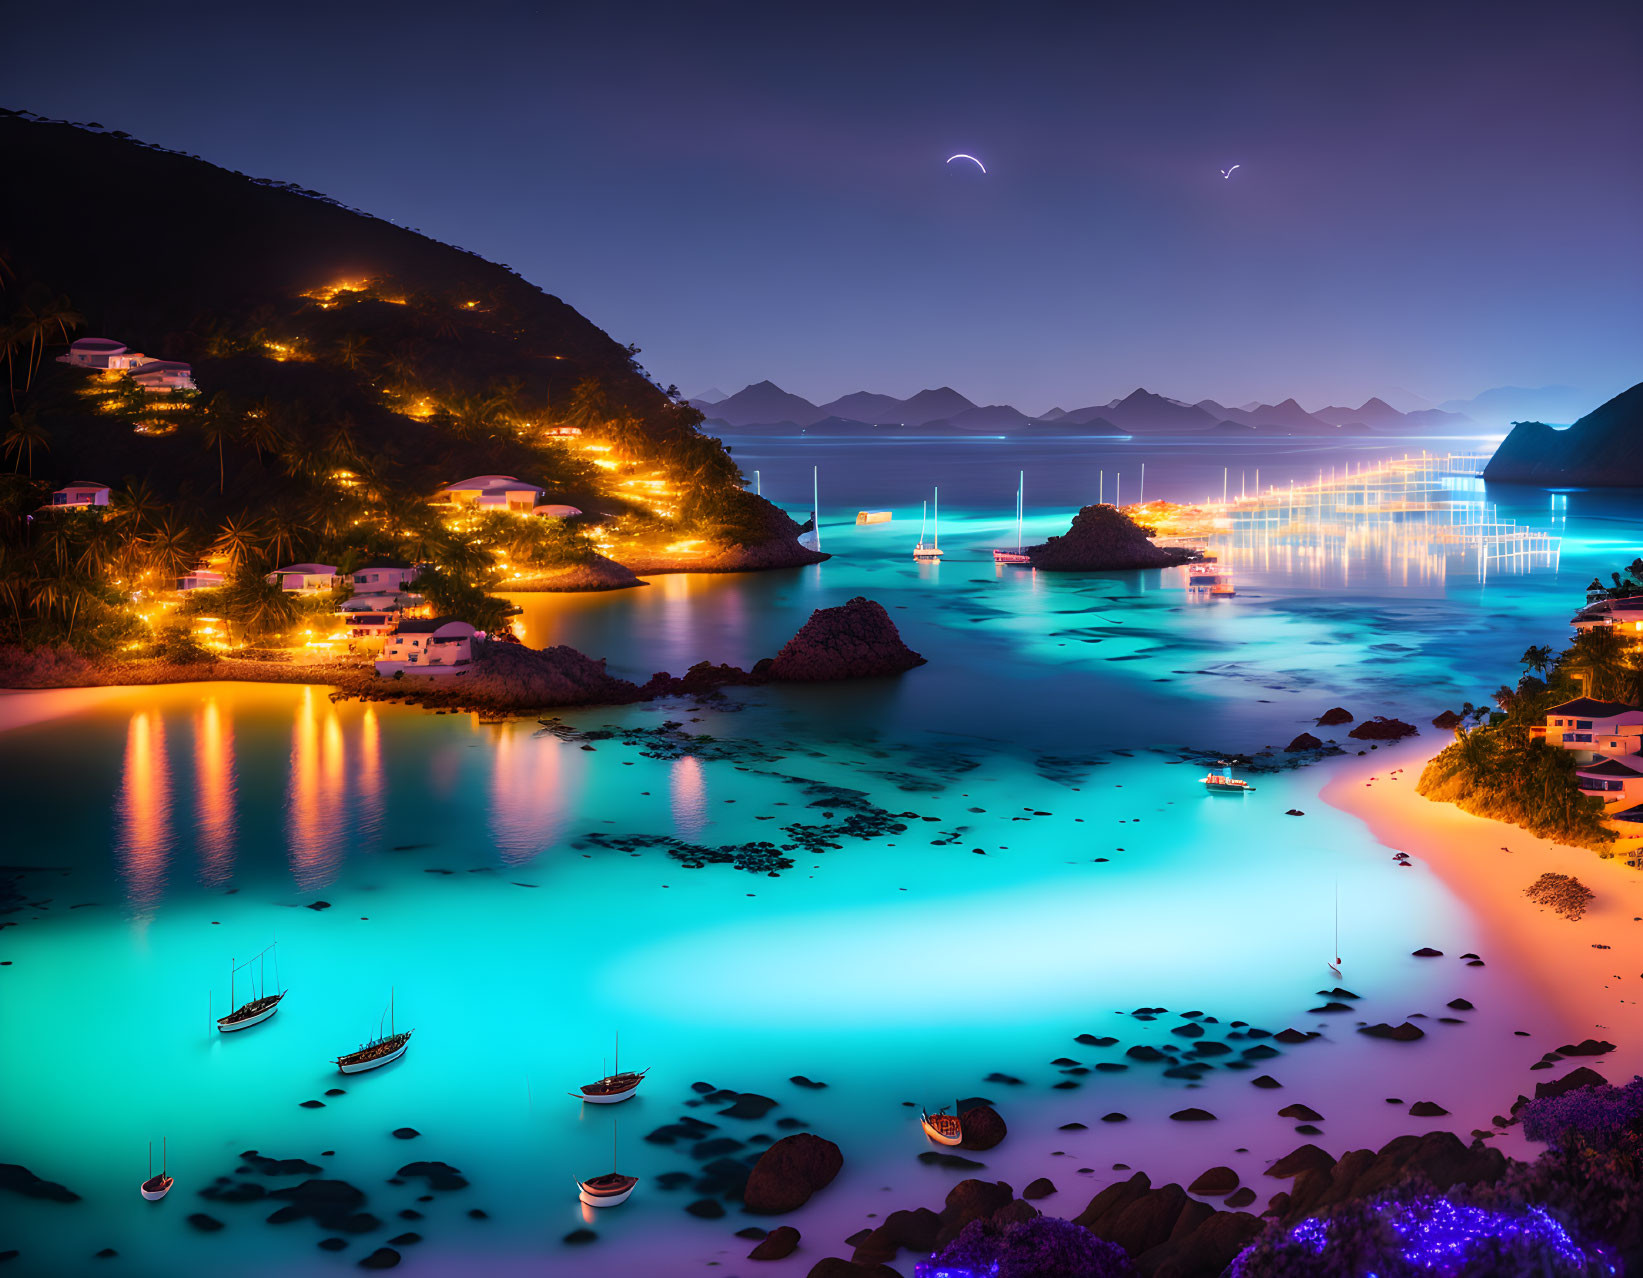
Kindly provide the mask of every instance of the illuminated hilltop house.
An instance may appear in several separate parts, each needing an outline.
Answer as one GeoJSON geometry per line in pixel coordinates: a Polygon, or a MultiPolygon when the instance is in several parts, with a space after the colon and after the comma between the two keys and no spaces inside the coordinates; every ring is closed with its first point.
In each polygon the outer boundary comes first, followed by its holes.
{"type": "Polygon", "coordinates": [[[1570,621],[1577,633],[1598,629],[1610,629],[1630,640],[1643,639],[1643,595],[1616,599],[1604,598],[1591,603],[1576,613],[1570,621]]]}
{"type": "Polygon", "coordinates": [[[477,633],[470,623],[446,618],[401,621],[395,631],[386,638],[382,657],[373,663],[379,676],[391,677],[397,674],[442,676],[465,674],[470,667],[472,659],[471,643],[477,633]]]}
{"type": "Polygon", "coordinates": [[[319,594],[336,589],[341,583],[335,566],[305,563],[286,566],[268,574],[264,580],[288,593],[307,594],[319,594]]]}
{"type": "Polygon", "coordinates": [[[76,509],[107,508],[111,491],[108,486],[88,481],[75,481],[52,493],[50,503],[45,509],[76,509]]]}
{"type": "Polygon", "coordinates": [[[1546,715],[1545,724],[1530,727],[1531,735],[1573,752],[1585,762],[1636,755],[1643,749],[1643,709],[1621,702],[1600,701],[1589,697],[1579,697],[1551,708],[1546,715]]]}
{"type": "Polygon", "coordinates": [[[504,510],[530,515],[546,490],[511,476],[499,475],[486,475],[473,477],[446,485],[437,492],[432,500],[435,505],[453,507],[472,507],[481,510],[504,510]]]}
{"type": "Polygon", "coordinates": [[[194,390],[195,386],[192,379],[190,363],[177,361],[149,360],[129,370],[129,377],[144,391],[150,393],[162,393],[178,390],[194,390]]]}
{"type": "Polygon", "coordinates": [[[139,352],[129,350],[123,343],[107,338],[89,337],[75,340],[64,355],[56,357],[58,362],[98,372],[115,371],[128,371],[150,361],[149,357],[139,352]]]}
{"type": "Polygon", "coordinates": [[[390,558],[378,558],[361,565],[352,575],[352,585],[356,596],[392,594],[405,591],[421,571],[421,566],[390,558]]]}

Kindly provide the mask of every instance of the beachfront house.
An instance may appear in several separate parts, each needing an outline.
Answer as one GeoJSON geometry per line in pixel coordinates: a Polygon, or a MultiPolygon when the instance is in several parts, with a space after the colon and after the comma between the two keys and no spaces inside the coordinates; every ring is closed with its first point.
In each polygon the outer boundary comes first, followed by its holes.
{"type": "Polygon", "coordinates": [[[1630,639],[1643,638],[1643,595],[1615,599],[1602,599],[1589,604],[1574,615],[1570,622],[1578,634],[1597,629],[1610,629],[1630,639]]]}
{"type": "Polygon", "coordinates": [[[350,611],[343,614],[342,624],[350,638],[366,640],[385,640],[394,633],[401,621],[398,611],[350,611]]]}
{"type": "Polygon", "coordinates": [[[511,476],[499,475],[484,475],[472,477],[445,485],[432,497],[433,505],[454,507],[473,507],[482,510],[503,510],[529,515],[538,504],[545,490],[511,476]]]}
{"type": "Polygon", "coordinates": [[[1544,725],[1531,726],[1531,735],[1588,758],[1582,761],[1638,754],[1643,748],[1643,709],[1625,703],[1602,701],[1587,697],[1580,697],[1556,706],[1547,712],[1544,725]]]}
{"type": "Polygon", "coordinates": [[[335,566],[307,563],[289,565],[267,574],[265,580],[288,593],[317,594],[337,589],[341,582],[335,566]]]}
{"type": "Polygon", "coordinates": [[[150,361],[142,352],[130,351],[123,343],[108,338],[88,337],[74,341],[65,354],[57,357],[57,362],[94,371],[127,371],[150,361]]]}
{"type": "Polygon", "coordinates": [[[472,661],[471,644],[477,633],[471,624],[447,618],[401,620],[395,631],[386,637],[382,657],[374,663],[378,675],[390,677],[396,674],[417,675],[456,675],[466,673],[472,661]]]}
{"type": "Polygon", "coordinates": [[[53,492],[48,509],[77,509],[104,508],[108,507],[111,491],[109,486],[89,481],[73,481],[68,485],[53,492]]]}
{"type": "Polygon", "coordinates": [[[150,360],[129,369],[129,376],[143,391],[150,393],[164,393],[177,390],[194,390],[195,385],[192,379],[190,364],[178,361],[150,360]]]}
{"type": "Polygon", "coordinates": [[[1643,756],[1632,754],[1622,757],[1607,757],[1576,768],[1577,785],[1582,792],[1602,799],[1605,804],[1620,803],[1629,808],[1643,802],[1643,756]]]}
{"type": "Polygon", "coordinates": [[[225,579],[222,573],[200,565],[186,575],[176,579],[176,589],[181,592],[203,589],[215,589],[224,586],[225,579]]]}

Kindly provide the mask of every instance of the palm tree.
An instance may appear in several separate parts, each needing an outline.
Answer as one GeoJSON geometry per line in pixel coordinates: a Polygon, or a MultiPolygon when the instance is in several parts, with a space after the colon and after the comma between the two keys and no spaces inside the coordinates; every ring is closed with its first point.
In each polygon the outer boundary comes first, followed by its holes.
{"type": "Polygon", "coordinates": [[[299,516],[289,510],[279,510],[274,513],[269,524],[268,547],[276,562],[290,563],[295,557],[296,549],[304,535],[312,531],[307,523],[299,516]]]}
{"type": "Polygon", "coordinates": [[[1554,657],[1554,652],[1551,647],[1542,645],[1531,645],[1525,651],[1519,662],[1527,669],[1531,670],[1540,675],[1544,675],[1551,665],[1554,657]]]}
{"type": "Polygon", "coordinates": [[[351,370],[357,369],[359,361],[369,345],[368,339],[361,334],[352,333],[343,335],[338,344],[338,354],[344,364],[351,370]]]}
{"type": "Polygon", "coordinates": [[[28,473],[32,477],[32,455],[36,446],[49,451],[49,435],[36,419],[32,411],[22,413],[14,412],[10,415],[10,427],[3,441],[5,452],[16,457],[14,472],[21,469],[23,460],[26,454],[28,473]]]}
{"type": "Polygon", "coordinates": [[[1588,696],[1603,697],[1613,692],[1616,686],[1631,671],[1628,642],[1611,627],[1603,626],[1580,633],[1563,655],[1559,666],[1583,676],[1589,684],[1588,696]]]}
{"type": "Polygon", "coordinates": [[[139,533],[145,525],[152,523],[162,513],[163,505],[149,483],[142,479],[129,480],[125,488],[115,496],[115,514],[120,521],[129,525],[133,533],[139,533]]]}
{"type": "Polygon", "coordinates": [[[238,435],[238,420],[222,394],[218,392],[207,404],[202,423],[202,437],[206,450],[217,450],[219,459],[219,493],[225,492],[225,473],[224,450],[225,443],[238,435]]]}
{"type": "Polygon", "coordinates": [[[142,547],[145,556],[165,577],[174,579],[182,576],[197,562],[198,552],[190,529],[176,526],[168,515],[156,522],[150,533],[143,538],[142,547]]]}
{"type": "Polygon", "coordinates": [[[277,411],[269,401],[263,400],[246,414],[241,427],[242,438],[255,450],[259,466],[263,464],[263,452],[276,453],[287,443],[286,436],[277,419],[277,411]]]}
{"type": "Polygon", "coordinates": [[[211,545],[211,552],[227,560],[231,573],[237,571],[257,556],[267,540],[259,523],[242,514],[238,519],[230,517],[222,523],[218,535],[211,545]]]}

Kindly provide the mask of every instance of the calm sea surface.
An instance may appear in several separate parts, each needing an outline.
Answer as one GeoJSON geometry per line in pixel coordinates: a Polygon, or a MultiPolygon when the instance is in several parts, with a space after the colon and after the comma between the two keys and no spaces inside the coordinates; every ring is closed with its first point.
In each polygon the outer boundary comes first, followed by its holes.
{"type": "Polygon", "coordinates": [[[516,1273],[802,1273],[876,1213],[938,1201],[964,1172],[920,1164],[916,1109],[979,1094],[998,1102],[1013,1131],[977,1175],[1058,1182],[1048,1210],[1074,1215],[1123,1163],[1187,1179],[1245,1146],[1248,1168],[1301,1142],[1271,1096],[1318,1108],[1332,1149],[1422,1127],[1383,1098],[1438,1099],[1456,1131],[1484,1124],[1506,1098],[1479,1086],[1514,1029],[1538,1030],[1552,1015],[1512,986],[1509,956],[1480,969],[1410,959],[1419,945],[1466,951],[1477,921],[1425,871],[1400,871],[1358,823],[1316,802],[1328,766],[1258,777],[1253,796],[1209,798],[1183,751],[1279,748],[1332,704],[1419,721],[1514,678],[1524,646],[1558,640],[1587,580],[1635,557],[1643,516],[1637,495],[1485,490],[1474,480],[1445,481],[1472,521],[1551,533],[1559,553],[1535,558],[1431,530],[1422,515],[1350,520],[1320,509],[1223,538],[1240,590],[1233,600],[1189,598],[1180,570],[1071,577],[995,568],[986,550],[1013,541],[1016,471],[1026,470],[1028,540],[1063,530],[1073,508],[1115,488],[1184,500],[1275,485],[1461,442],[1125,444],[1117,443],[730,441],[767,496],[807,513],[812,465],[820,468],[825,564],[795,572],[682,578],[605,596],[523,596],[526,642],[574,644],[629,676],[773,654],[813,610],[862,594],[882,602],[928,664],[899,680],[566,714],[568,731],[329,700],[323,689],[221,685],[0,696],[0,779],[13,898],[0,924],[0,1162],[16,1162],[83,1195],[74,1205],[0,1197],[0,1249],[19,1248],[11,1273],[78,1273],[106,1246],[126,1274],[340,1272],[400,1232],[408,1271],[516,1273]],[[658,1177],[749,1154],[799,1124],[838,1141],[847,1161],[839,1181],[794,1218],[807,1241],[791,1262],[746,1263],[740,1211],[708,1221],[682,1211],[712,1187],[664,1188],[658,1177]],[[221,1176],[278,1187],[301,1179],[237,1175],[249,1150],[311,1161],[363,1191],[383,1226],[327,1253],[317,1223],[264,1224],[275,1202],[208,1202],[197,1194],[221,1176]],[[1130,1046],[1192,1047],[1169,1033],[1183,1010],[1260,1027],[1324,1030],[1254,1067],[1284,1081],[1282,1094],[1249,1087],[1241,1037],[1195,1081],[1125,1057],[1130,1046]],[[277,940],[285,1007],[270,1023],[228,1038],[209,1031],[229,1002],[229,966],[277,940]],[[583,1222],[573,1180],[609,1170],[614,1121],[621,1169],[645,1178],[631,1202],[592,1221],[596,1244],[563,1243],[583,1222]],[[328,1063],[375,1032],[390,991],[411,1051],[393,1067],[344,1080],[328,1063]],[[1479,1011],[1407,1048],[1350,1033],[1356,1019],[1397,1021],[1464,995],[1479,1011]],[[586,1110],[564,1093],[601,1073],[620,1029],[622,1065],[653,1067],[636,1101],[586,1110]],[[1321,1015],[1338,900],[1344,984],[1363,997],[1354,1015],[1321,1015]],[[149,1143],[167,1137],[176,1191],[161,1205],[138,1198],[149,1143]],[[471,1183],[453,1192],[388,1182],[413,1159],[448,1161],[471,1183]],[[922,499],[940,485],[942,564],[913,564],[922,499]],[[694,1082],[774,1099],[763,1119],[725,1117],[694,1082]],[[713,1124],[717,1149],[643,1139],[685,1115],[713,1124]],[[1216,1124],[1170,1123],[1189,1104],[1216,1112],[1216,1124]],[[856,527],[856,509],[892,509],[893,523],[856,527]],[[185,1220],[199,1210],[226,1226],[203,1234],[185,1220]]]}

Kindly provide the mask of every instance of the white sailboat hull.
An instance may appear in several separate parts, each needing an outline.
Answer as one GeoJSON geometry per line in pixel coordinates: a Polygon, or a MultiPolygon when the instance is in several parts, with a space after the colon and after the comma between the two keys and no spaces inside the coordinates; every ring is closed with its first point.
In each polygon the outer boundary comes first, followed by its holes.
{"type": "Polygon", "coordinates": [[[218,1025],[219,1031],[223,1033],[237,1032],[262,1023],[274,1016],[280,1008],[278,1003],[251,1017],[228,1024],[219,1018],[218,1025]]]}
{"type": "Polygon", "coordinates": [[[148,1201],[158,1201],[166,1197],[173,1186],[168,1184],[165,1188],[154,1190],[144,1189],[140,1188],[140,1193],[143,1198],[148,1201]]]}
{"type": "Polygon", "coordinates": [[[339,1065],[339,1072],[346,1074],[353,1074],[365,1072],[379,1068],[396,1060],[403,1056],[408,1048],[408,1040],[391,1053],[365,1061],[339,1065]]]}
{"type": "Polygon", "coordinates": [[[579,1181],[579,1200],[585,1205],[596,1208],[613,1207],[626,1202],[633,1192],[636,1186],[630,1188],[617,1194],[607,1195],[593,1195],[582,1189],[579,1181]]]}

